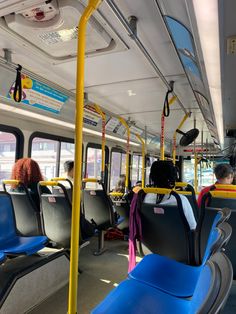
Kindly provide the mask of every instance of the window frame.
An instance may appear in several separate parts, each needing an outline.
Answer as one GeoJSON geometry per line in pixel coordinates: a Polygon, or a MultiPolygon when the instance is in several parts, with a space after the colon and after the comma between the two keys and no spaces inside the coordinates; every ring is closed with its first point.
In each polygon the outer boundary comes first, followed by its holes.
{"type": "MultiPolygon", "coordinates": [[[[113,147],[112,147],[110,155],[110,159],[109,176],[109,190],[111,190],[111,170],[112,154],[113,152],[118,153],[125,154],[126,156],[126,151],[121,148],[113,147]]],[[[129,153],[129,167],[128,171],[129,185],[130,185],[131,180],[130,182],[131,167],[130,169],[131,163],[131,153],[129,153]]],[[[122,160],[122,156],[121,158],[120,163],[120,176],[121,174],[122,160]]]]}
{"type": "MultiPolygon", "coordinates": [[[[106,191],[107,191],[108,181],[108,169],[107,165],[109,164],[109,150],[108,146],[105,145],[105,165],[104,182],[104,186],[106,191]]],[[[84,174],[88,173],[87,172],[87,162],[88,152],[88,148],[101,149],[102,149],[102,145],[97,143],[88,142],[86,146],[85,159],[85,170],[84,174]]]]}
{"type": "Polygon", "coordinates": [[[23,157],[24,147],[24,136],[22,131],[18,128],[6,125],[0,124],[0,131],[13,134],[16,138],[16,148],[15,157],[15,161],[23,157]]]}
{"type": "Polygon", "coordinates": [[[28,148],[28,157],[32,158],[31,157],[32,153],[32,143],[35,137],[39,138],[53,140],[59,142],[59,144],[57,148],[56,161],[56,176],[59,176],[60,168],[61,147],[61,145],[62,142],[73,143],[73,144],[75,143],[74,139],[65,137],[58,135],[51,134],[42,132],[33,132],[30,137],[29,139],[28,148]]]}

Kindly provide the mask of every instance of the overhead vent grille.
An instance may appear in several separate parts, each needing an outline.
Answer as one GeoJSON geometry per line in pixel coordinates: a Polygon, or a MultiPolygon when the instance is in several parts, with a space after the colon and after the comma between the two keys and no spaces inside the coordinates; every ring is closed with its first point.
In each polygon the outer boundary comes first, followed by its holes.
{"type": "MultiPolygon", "coordinates": [[[[66,59],[76,55],[77,53],[78,22],[84,9],[84,5],[77,0],[53,0],[51,1],[37,1],[37,5],[25,6],[18,6],[18,10],[3,17],[6,26],[13,34],[26,41],[51,58],[60,59],[66,59]]],[[[108,33],[101,23],[92,16],[88,22],[86,36],[86,54],[106,52],[112,50],[116,47],[116,41],[110,33],[108,33]]],[[[1,5],[0,7],[0,15],[1,13],[1,5]]],[[[20,1],[23,2],[29,2],[25,1],[20,1]]]]}

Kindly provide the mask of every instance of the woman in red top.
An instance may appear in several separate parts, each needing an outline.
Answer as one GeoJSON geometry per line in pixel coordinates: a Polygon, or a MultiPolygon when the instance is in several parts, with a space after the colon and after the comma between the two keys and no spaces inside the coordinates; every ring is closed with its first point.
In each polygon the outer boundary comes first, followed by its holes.
{"type": "MultiPolygon", "coordinates": [[[[234,176],[234,172],[232,167],[228,164],[219,164],[215,167],[214,172],[215,176],[217,180],[215,184],[207,187],[203,188],[198,196],[198,200],[197,200],[199,208],[201,205],[202,197],[207,193],[215,186],[217,190],[217,184],[227,185],[231,185],[233,181],[234,176]]],[[[224,189],[224,191],[227,191],[227,189],[224,189]]],[[[233,190],[228,190],[231,191],[233,190]]]]}

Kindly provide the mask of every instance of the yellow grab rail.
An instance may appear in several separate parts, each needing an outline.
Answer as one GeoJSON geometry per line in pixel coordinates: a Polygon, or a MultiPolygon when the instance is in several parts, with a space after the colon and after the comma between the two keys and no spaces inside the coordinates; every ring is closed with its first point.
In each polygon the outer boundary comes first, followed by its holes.
{"type": "Polygon", "coordinates": [[[76,107],[75,130],[75,158],[74,181],[74,189],[72,205],[71,235],[70,267],[69,287],[68,308],[68,314],[77,314],[77,300],[78,278],[79,247],[80,219],[81,187],[81,181],[82,149],[82,134],[83,124],[84,102],[84,74],[85,52],[86,27],[89,19],[92,14],[100,4],[102,0],[89,0],[88,4],[83,13],[80,19],[78,27],[78,35],[77,58],[76,94],[76,107]]]}
{"type": "Polygon", "coordinates": [[[105,170],[105,147],[106,141],[105,134],[106,116],[104,112],[102,110],[99,105],[95,104],[93,104],[94,107],[97,113],[101,116],[102,120],[102,157],[101,174],[101,180],[104,184],[105,170]]]}
{"type": "Polygon", "coordinates": [[[189,184],[187,182],[175,182],[175,187],[185,187],[189,184]]]}
{"type": "Polygon", "coordinates": [[[215,185],[216,189],[216,192],[218,189],[222,189],[236,191],[236,185],[225,185],[216,183],[215,185]]]}
{"type": "Polygon", "coordinates": [[[56,181],[41,181],[38,183],[42,186],[57,186],[59,183],[56,181]]]}
{"type": "Polygon", "coordinates": [[[84,183],[89,183],[87,182],[93,183],[97,183],[101,180],[99,180],[95,178],[85,178],[81,181],[84,183]]]}
{"type": "Polygon", "coordinates": [[[209,191],[209,192],[213,197],[220,198],[231,198],[236,199],[236,192],[230,191],[225,191],[216,190],[212,191],[209,191]]]}
{"type": "Polygon", "coordinates": [[[20,180],[10,179],[5,179],[7,180],[2,180],[2,184],[3,182],[5,185],[9,185],[7,184],[12,185],[19,185],[21,183],[20,180]]]}
{"type": "Polygon", "coordinates": [[[111,192],[110,191],[109,196],[117,197],[121,197],[125,194],[124,193],[120,192],[111,192]]]}
{"type": "Polygon", "coordinates": [[[181,121],[181,122],[175,131],[173,137],[173,149],[172,154],[174,166],[176,163],[176,142],[177,130],[180,130],[187,118],[190,117],[190,113],[189,113],[185,114],[185,115],[181,121]]]}
{"type": "Polygon", "coordinates": [[[138,138],[142,145],[142,188],[146,187],[145,186],[145,151],[146,149],[144,140],[143,140],[139,134],[135,134],[137,138],[138,138]]]}
{"type": "Polygon", "coordinates": [[[68,179],[64,177],[55,177],[50,180],[54,181],[67,181],[68,179]]]}
{"type": "Polygon", "coordinates": [[[162,194],[169,194],[173,191],[171,189],[161,188],[155,188],[149,187],[151,188],[145,188],[142,190],[146,193],[162,194]]]}
{"type": "Polygon", "coordinates": [[[129,180],[129,161],[130,145],[130,130],[128,125],[124,119],[120,117],[119,120],[126,129],[127,131],[127,143],[126,160],[126,175],[125,186],[125,190],[126,194],[128,192],[129,180]]]}
{"type": "MultiPolygon", "coordinates": [[[[165,129],[164,131],[165,125],[165,117],[163,112],[162,111],[161,122],[161,133],[160,150],[160,160],[165,160],[164,143],[164,137],[165,129]]],[[[172,105],[177,98],[177,96],[174,96],[170,99],[169,104],[170,105],[172,105]]]]}
{"type": "Polygon", "coordinates": [[[193,194],[189,191],[174,191],[178,194],[185,195],[191,195],[193,194]]]}

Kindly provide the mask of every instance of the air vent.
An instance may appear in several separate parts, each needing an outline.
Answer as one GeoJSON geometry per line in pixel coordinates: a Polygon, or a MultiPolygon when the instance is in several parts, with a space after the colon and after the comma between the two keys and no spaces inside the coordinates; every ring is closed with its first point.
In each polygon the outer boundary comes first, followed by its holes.
{"type": "MultiPolygon", "coordinates": [[[[78,32],[77,27],[78,22],[81,15],[84,10],[84,6],[77,0],[63,0],[59,1],[53,0],[49,2],[41,1],[41,3],[27,8],[23,10],[19,10],[12,14],[4,16],[5,21],[9,29],[26,40],[51,57],[59,58],[66,57],[70,57],[76,55],[77,47],[77,36],[78,32]]],[[[111,45],[112,45],[113,39],[96,19],[93,16],[89,21],[87,28],[86,49],[87,54],[99,51],[108,50],[111,45]]]]}

